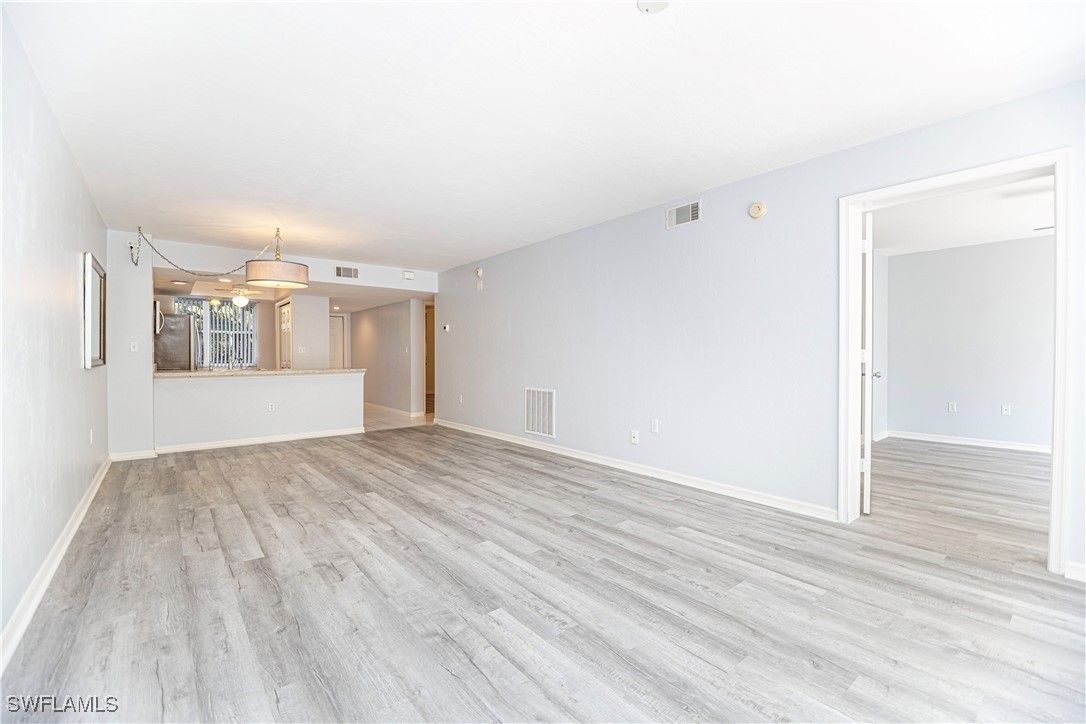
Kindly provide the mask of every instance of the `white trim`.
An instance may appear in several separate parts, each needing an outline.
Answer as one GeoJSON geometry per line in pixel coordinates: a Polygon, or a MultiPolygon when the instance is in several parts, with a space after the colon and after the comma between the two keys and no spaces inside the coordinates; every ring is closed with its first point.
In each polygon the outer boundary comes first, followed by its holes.
{"type": "Polygon", "coordinates": [[[1067,561],[1065,564],[1065,572],[1064,574],[1066,578],[1080,582],[1086,582],[1086,566],[1082,563],[1078,563],[1067,561]]]}
{"type": "Polygon", "coordinates": [[[145,451],[138,451],[115,453],[110,453],[110,459],[114,462],[157,458],[157,454],[155,450],[147,450],[145,451]]]}
{"type": "Polygon", "coordinates": [[[856,260],[863,212],[1001,182],[1008,176],[1031,177],[1043,173],[1053,173],[1055,182],[1055,321],[1051,495],[1048,549],[1048,571],[1064,573],[1067,542],[1064,520],[1071,452],[1065,436],[1073,424],[1072,411],[1067,403],[1067,334],[1068,177],[1071,157],[1069,148],[1056,150],[839,198],[839,350],[838,519],[845,523],[857,518],[860,495],[859,456],[860,406],[852,381],[859,385],[859,312],[862,301],[862,286],[856,260]]]}
{"type": "Polygon", "coordinates": [[[0,674],[5,669],[19,644],[65,554],[111,465],[111,459],[108,455],[101,464],[81,499],[17,605],[2,632],[2,644],[0,644],[0,674]]]}
{"type": "Polygon", "coordinates": [[[873,436],[873,443],[876,443],[887,438],[891,436],[890,431],[885,431],[878,433],[873,436]]]}
{"type": "Polygon", "coordinates": [[[365,401],[363,405],[372,407],[382,411],[397,414],[414,417],[419,416],[424,416],[428,413],[423,412],[421,413],[413,413],[395,408],[381,405],[367,401],[365,401]]]}
{"type": "Polygon", "coordinates": [[[901,439],[958,445],[974,446],[990,448],[1047,453],[1052,453],[1051,445],[994,440],[903,431],[888,431],[882,436],[901,439]]]}
{"type": "Polygon", "coordinates": [[[837,511],[831,507],[816,505],[718,482],[586,452],[549,443],[444,420],[435,419],[434,424],[529,447],[654,478],[753,503],[830,522],[837,521],[837,511]]]}
{"type": "Polygon", "coordinates": [[[226,448],[298,440],[356,434],[365,432],[365,427],[359,427],[299,433],[291,433],[278,435],[228,440],[189,443],[160,446],[156,446],[156,453],[160,455],[181,452],[226,448]]]}

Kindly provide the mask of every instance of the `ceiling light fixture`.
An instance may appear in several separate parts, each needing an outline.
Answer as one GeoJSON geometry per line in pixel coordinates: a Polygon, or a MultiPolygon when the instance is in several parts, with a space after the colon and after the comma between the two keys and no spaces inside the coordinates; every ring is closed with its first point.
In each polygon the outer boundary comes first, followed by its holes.
{"type": "Polygon", "coordinates": [[[219,282],[226,283],[232,283],[233,280],[229,277],[222,277],[218,279],[219,282]]]}
{"type": "Polygon", "coordinates": [[[661,12],[667,8],[670,3],[665,1],[638,0],[637,7],[640,12],[647,14],[653,14],[661,12]]]}
{"type": "Polygon", "coordinates": [[[222,302],[221,299],[217,298],[212,298],[209,300],[209,304],[214,307],[216,307],[221,306],[222,302]]]}
{"type": "Polygon", "coordinates": [[[239,294],[232,298],[232,303],[239,308],[247,306],[249,303],[249,298],[243,295],[239,294]]]}
{"type": "Polygon", "coordinates": [[[247,261],[245,265],[246,273],[246,283],[253,286],[296,289],[308,287],[308,266],[303,264],[281,260],[281,242],[280,229],[276,228],[275,237],[276,248],[274,260],[265,260],[255,259],[247,261]]]}
{"type": "Polygon", "coordinates": [[[335,311],[341,310],[339,306],[334,306],[333,309],[335,311]]]}
{"type": "Polygon", "coordinates": [[[184,285],[188,284],[188,282],[180,280],[173,280],[171,283],[174,285],[184,286],[184,285]]]}

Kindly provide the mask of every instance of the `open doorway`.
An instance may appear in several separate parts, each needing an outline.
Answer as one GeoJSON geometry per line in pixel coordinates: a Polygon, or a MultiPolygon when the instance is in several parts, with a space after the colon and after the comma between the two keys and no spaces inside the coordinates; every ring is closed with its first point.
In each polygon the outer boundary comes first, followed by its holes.
{"type": "Polygon", "coordinates": [[[426,411],[427,415],[435,415],[435,380],[436,376],[435,361],[436,356],[435,337],[435,306],[431,303],[427,303],[425,309],[425,367],[426,411]]]}
{"type": "Polygon", "coordinates": [[[841,482],[839,517],[848,522],[867,512],[893,524],[957,553],[996,556],[1015,565],[1036,564],[1064,573],[1064,460],[1065,320],[1063,190],[1066,154],[1053,153],[853,196],[841,200],[842,249],[841,482]]]}

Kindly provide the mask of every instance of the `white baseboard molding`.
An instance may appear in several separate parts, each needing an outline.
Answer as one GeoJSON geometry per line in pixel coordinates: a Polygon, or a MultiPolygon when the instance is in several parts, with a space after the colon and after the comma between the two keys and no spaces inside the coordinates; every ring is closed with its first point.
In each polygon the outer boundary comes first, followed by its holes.
{"type": "Polygon", "coordinates": [[[888,431],[882,431],[884,432],[876,433],[873,437],[873,442],[878,442],[887,438],[892,434],[888,431]]]}
{"type": "Polygon", "coordinates": [[[1080,582],[1086,582],[1086,564],[1078,563],[1066,562],[1064,574],[1066,578],[1080,582]]]}
{"type": "Polygon", "coordinates": [[[21,598],[3,630],[0,646],[0,674],[6,669],[64,556],[110,467],[111,459],[107,454],[62,531],[21,598]]]}
{"type": "MultiPolygon", "coordinates": [[[[381,411],[402,415],[408,415],[413,416],[419,413],[412,413],[408,411],[390,407],[366,401],[364,404],[368,407],[376,408],[381,411]]],[[[424,412],[420,414],[427,414],[424,412]]]]}
{"type": "Polygon", "coordinates": [[[887,431],[886,436],[894,438],[939,443],[974,446],[1036,452],[1051,453],[1051,445],[1024,443],[994,440],[901,431],[887,431]]]}
{"type": "Polygon", "coordinates": [[[269,436],[217,441],[178,444],[174,445],[156,446],[155,452],[159,455],[172,453],[225,448],[289,441],[356,434],[365,432],[364,425],[359,427],[269,436]]]}
{"type": "Polygon", "coordinates": [[[824,507],[709,480],[565,447],[454,422],[435,419],[435,424],[512,443],[614,468],[754,503],[823,520],[837,522],[837,508],[824,507]]]}
{"type": "Polygon", "coordinates": [[[148,450],[146,451],[118,452],[110,453],[110,459],[114,462],[157,458],[157,454],[155,450],[148,450]]]}

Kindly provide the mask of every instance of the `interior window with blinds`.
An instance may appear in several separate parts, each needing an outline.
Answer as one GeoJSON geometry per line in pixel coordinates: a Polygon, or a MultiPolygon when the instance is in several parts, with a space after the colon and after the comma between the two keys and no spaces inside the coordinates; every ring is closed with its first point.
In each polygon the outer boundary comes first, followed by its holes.
{"type": "Polygon", "coordinates": [[[183,297],[175,299],[174,312],[181,314],[190,314],[194,316],[196,334],[195,363],[197,367],[225,368],[256,367],[256,347],[254,310],[252,306],[238,307],[232,304],[213,306],[205,299],[183,297]]]}

